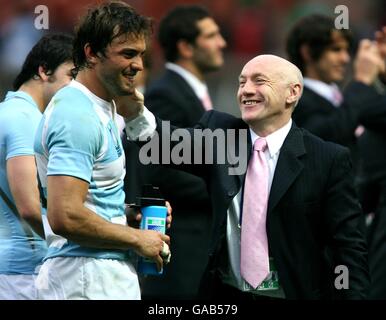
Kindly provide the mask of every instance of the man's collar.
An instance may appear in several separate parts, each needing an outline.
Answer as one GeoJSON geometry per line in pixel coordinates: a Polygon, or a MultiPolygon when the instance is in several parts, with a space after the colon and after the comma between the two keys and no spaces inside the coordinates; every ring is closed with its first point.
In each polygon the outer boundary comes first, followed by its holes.
{"type": "MultiPolygon", "coordinates": [[[[265,137],[270,155],[270,157],[273,157],[279,151],[283,144],[292,126],[292,119],[290,119],[287,124],[286,124],[282,127],[274,132],[265,137]]],[[[253,145],[256,140],[256,139],[260,138],[251,128],[250,130],[252,145],[253,145]]]]}

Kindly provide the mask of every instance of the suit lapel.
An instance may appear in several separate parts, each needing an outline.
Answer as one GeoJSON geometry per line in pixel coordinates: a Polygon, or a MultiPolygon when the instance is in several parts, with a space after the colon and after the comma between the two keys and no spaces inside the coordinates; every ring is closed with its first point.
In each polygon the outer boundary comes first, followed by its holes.
{"type": "Polygon", "coordinates": [[[281,148],[279,158],[277,163],[271,188],[268,205],[268,214],[272,211],[303,169],[303,162],[298,158],[306,153],[303,139],[303,135],[300,129],[293,124],[292,127],[281,148]]]}

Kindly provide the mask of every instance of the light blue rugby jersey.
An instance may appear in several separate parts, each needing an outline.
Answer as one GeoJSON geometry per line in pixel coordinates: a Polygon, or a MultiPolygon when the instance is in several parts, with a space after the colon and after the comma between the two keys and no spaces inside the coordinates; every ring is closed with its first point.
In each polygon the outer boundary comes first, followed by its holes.
{"type": "MultiPolygon", "coordinates": [[[[42,116],[41,112],[31,96],[23,92],[19,91],[17,92],[8,92],[4,102],[0,104],[0,184],[1,188],[12,202],[14,202],[7,179],[6,168],[6,161],[14,156],[34,155],[33,149],[35,132],[42,116]]],[[[37,265],[41,263],[46,253],[47,248],[44,240],[31,230],[33,238],[29,238],[21,225],[19,220],[3,200],[0,196],[0,274],[33,274],[37,265]]]]}
{"type": "MultiPolygon", "coordinates": [[[[125,175],[125,158],[119,134],[113,118],[112,105],[96,96],[80,83],[74,80],[69,85],[58,91],[51,101],[45,112],[38,128],[35,140],[35,153],[44,192],[46,193],[47,175],[59,175],[72,176],[83,180],[89,183],[88,193],[84,205],[103,218],[113,223],[125,225],[123,180],[125,175]]],[[[128,258],[128,252],[84,247],[53,233],[47,219],[43,217],[47,243],[49,247],[46,259],[61,256],[78,256],[122,260],[128,258]]]]}

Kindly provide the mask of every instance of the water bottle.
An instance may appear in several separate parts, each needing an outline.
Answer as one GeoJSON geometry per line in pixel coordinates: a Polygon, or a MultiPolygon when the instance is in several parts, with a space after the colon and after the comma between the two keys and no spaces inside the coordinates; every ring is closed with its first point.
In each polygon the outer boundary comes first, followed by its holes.
{"type": "MultiPolygon", "coordinates": [[[[154,230],[159,232],[165,234],[166,229],[166,225],[167,209],[165,205],[165,201],[162,197],[158,188],[149,185],[145,185],[142,190],[142,197],[137,198],[137,201],[140,207],[141,207],[142,217],[140,228],[144,230],[154,230]]],[[[161,275],[163,271],[158,272],[156,263],[154,261],[144,257],[139,257],[138,264],[138,272],[144,275],[161,275]]]]}

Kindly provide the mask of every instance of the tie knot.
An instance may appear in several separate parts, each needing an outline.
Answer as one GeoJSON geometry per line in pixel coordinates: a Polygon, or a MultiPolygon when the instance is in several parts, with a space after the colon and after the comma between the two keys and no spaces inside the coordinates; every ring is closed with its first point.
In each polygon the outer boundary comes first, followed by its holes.
{"type": "Polygon", "coordinates": [[[256,140],[254,144],[254,151],[263,151],[263,152],[265,151],[267,147],[267,143],[265,138],[260,138],[256,139],[256,140]]]}

